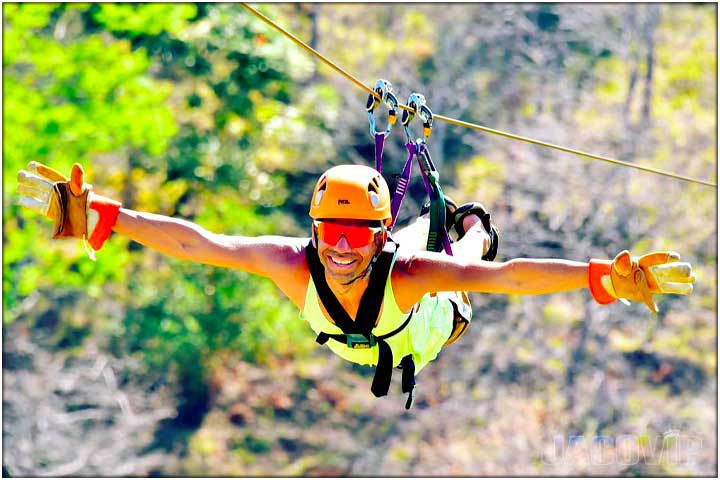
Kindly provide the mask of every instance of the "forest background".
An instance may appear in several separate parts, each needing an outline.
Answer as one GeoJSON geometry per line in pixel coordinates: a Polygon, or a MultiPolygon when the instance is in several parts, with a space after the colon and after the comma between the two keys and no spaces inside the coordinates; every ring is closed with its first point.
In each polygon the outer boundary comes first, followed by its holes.
{"type": "MultiPolygon", "coordinates": [[[[499,261],[516,257],[611,258],[624,247],[635,253],[671,248],[692,264],[698,281],[691,297],[663,296],[656,317],[640,304],[599,307],[586,291],[531,297],[473,294],[474,322],[468,333],[420,374],[417,405],[406,413],[399,385],[393,384],[388,398],[374,399],[369,391],[372,369],[345,363],[315,343],[313,334],[272,282],[245,273],[172,260],[114,234],[92,263],[79,241],[51,241],[50,222],[17,206],[16,172],[33,159],[67,172],[74,161],[82,163],[95,190],[133,209],[183,217],[218,233],[309,235],[308,203],[313,184],[322,170],[339,163],[373,164],[365,107],[366,95],[236,4],[3,4],[3,474],[15,476],[215,475],[219,476],[690,475],[717,475],[717,190],[579,157],[437,122],[429,145],[446,192],[460,201],[483,201],[500,229],[499,261]]],[[[423,93],[436,113],[539,139],[717,182],[717,4],[508,4],[258,4],[259,9],[370,85],[380,78],[390,79],[401,102],[414,90],[423,93]]],[[[386,148],[385,163],[391,188],[405,158],[402,130],[397,127],[386,148]]],[[[399,222],[416,217],[425,197],[422,182],[415,177],[399,222]]]]}

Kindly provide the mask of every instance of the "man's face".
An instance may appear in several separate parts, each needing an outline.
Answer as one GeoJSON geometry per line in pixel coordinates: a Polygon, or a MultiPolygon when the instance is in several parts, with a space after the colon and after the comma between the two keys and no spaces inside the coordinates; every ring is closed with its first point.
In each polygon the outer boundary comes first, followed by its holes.
{"type": "Polygon", "coordinates": [[[374,256],[381,247],[384,240],[383,229],[374,222],[362,220],[332,219],[333,220],[316,221],[314,227],[317,233],[317,247],[319,258],[328,276],[339,284],[348,285],[365,274],[374,256]]]}

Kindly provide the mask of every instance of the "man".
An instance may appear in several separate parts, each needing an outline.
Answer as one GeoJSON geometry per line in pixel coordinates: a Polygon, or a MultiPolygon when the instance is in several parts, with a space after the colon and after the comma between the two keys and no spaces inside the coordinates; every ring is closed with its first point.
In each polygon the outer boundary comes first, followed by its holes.
{"type": "Polygon", "coordinates": [[[73,237],[86,239],[97,251],[113,231],[172,257],[222,267],[235,268],[270,278],[296,306],[318,336],[318,342],[325,343],[339,356],[359,364],[378,365],[372,389],[377,397],[387,393],[392,367],[400,365],[403,370],[403,391],[413,394],[414,374],[435,358],[457,329],[461,298],[459,291],[533,295],[587,288],[600,304],[608,304],[619,298],[643,302],[653,311],[657,312],[652,293],[691,294],[693,278],[690,264],[678,262],[680,256],[671,252],[657,252],[634,259],[626,250],[612,260],[592,260],[588,263],[557,259],[515,259],[495,264],[481,259],[491,247],[491,227],[471,210],[458,220],[455,227],[463,236],[454,243],[454,255],[423,251],[413,238],[412,229],[398,232],[399,248],[390,238],[386,227],[391,224],[389,189],[381,174],[369,167],[350,165],[334,166],[321,176],[314,190],[309,213],[313,220],[311,239],[276,236],[247,237],[216,234],[185,220],[121,208],[119,203],[92,193],[81,167],[75,163],[69,180],[55,170],[33,161],[18,176],[22,204],[54,219],[54,238],[73,237]]]}

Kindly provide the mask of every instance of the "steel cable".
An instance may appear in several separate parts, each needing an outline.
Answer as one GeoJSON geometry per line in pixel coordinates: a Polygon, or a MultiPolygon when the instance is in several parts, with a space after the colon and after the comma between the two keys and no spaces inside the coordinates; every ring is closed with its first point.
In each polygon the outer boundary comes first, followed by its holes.
{"type": "MultiPolygon", "coordinates": [[[[476,124],[455,119],[434,113],[433,119],[456,125],[511,139],[549,148],[591,159],[627,167],[684,181],[717,188],[717,184],[708,181],[661,170],[652,167],[644,166],[582,151],[506,132],[476,124]]],[[[246,3],[240,3],[241,6],[257,17],[283,34],[296,44],[320,60],[363,90],[382,101],[378,94],[351,74],[321,54],[288,31],[246,3]]],[[[398,104],[401,109],[414,112],[414,110],[403,104],[398,104]]]]}

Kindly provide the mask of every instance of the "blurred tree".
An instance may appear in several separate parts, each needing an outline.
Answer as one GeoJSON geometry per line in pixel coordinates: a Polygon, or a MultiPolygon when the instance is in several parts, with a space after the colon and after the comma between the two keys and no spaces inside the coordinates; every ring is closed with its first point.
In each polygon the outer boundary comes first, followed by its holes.
{"type": "MultiPolygon", "coordinates": [[[[265,36],[263,26],[238,13],[238,5],[183,5],[107,4],[61,5],[9,5],[5,12],[8,53],[4,58],[6,90],[12,97],[6,105],[8,138],[5,167],[13,173],[33,159],[67,171],[74,160],[84,164],[95,186],[104,193],[121,198],[129,208],[188,217],[215,231],[255,235],[293,228],[282,213],[267,210],[283,202],[283,175],[272,175],[273,165],[290,167],[300,136],[287,143],[289,126],[309,124],[290,103],[294,90],[291,76],[307,75],[309,64],[288,54],[276,35],[265,36]],[[268,139],[273,121],[279,134],[268,139]],[[276,158],[266,158],[264,150],[273,150],[276,158]]],[[[271,350],[280,354],[297,351],[293,333],[299,326],[280,299],[280,293],[264,281],[221,269],[209,276],[205,267],[185,266],[143,250],[130,255],[123,251],[128,243],[119,237],[108,243],[96,264],[86,260],[78,243],[47,246],[47,240],[36,241],[49,227],[44,219],[20,217],[16,205],[4,210],[6,239],[4,295],[8,323],[29,313],[23,304],[31,293],[53,299],[48,308],[61,310],[57,346],[65,345],[68,334],[76,346],[95,332],[104,332],[120,357],[127,353],[141,356],[154,376],[172,370],[179,376],[182,401],[179,422],[202,418],[208,394],[206,360],[219,350],[237,348],[247,356],[261,360],[271,350]],[[110,292],[126,312],[119,317],[104,315],[92,302],[110,292]],[[172,306],[166,299],[175,297],[185,300],[172,306]],[[65,311],[64,305],[75,302],[76,307],[65,311]]],[[[5,175],[7,191],[14,191],[14,175],[5,175]]],[[[308,118],[322,119],[308,107],[308,118]]]]}

